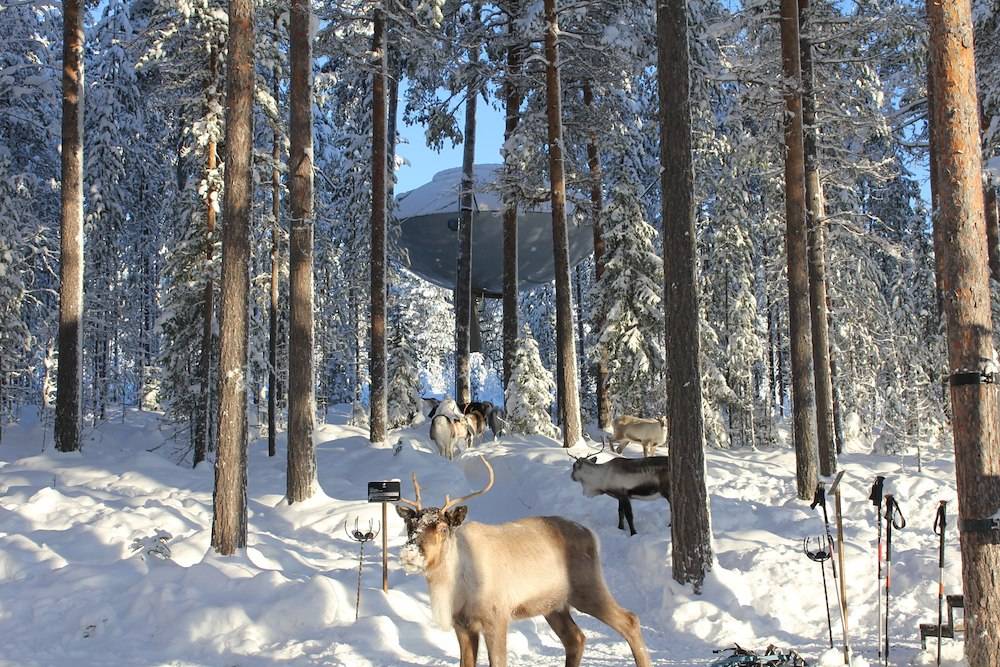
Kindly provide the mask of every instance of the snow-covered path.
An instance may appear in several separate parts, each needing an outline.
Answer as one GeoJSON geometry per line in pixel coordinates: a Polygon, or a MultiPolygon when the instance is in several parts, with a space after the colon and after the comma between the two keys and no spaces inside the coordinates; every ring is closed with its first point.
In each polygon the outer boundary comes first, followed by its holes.
{"type": "MultiPolygon", "coordinates": [[[[407,496],[411,471],[418,474],[426,503],[480,486],[486,475],[472,452],[448,463],[431,451],[423,425],[396,434],[402,447],[375,448],[337,414],[317,432],[320,495],[292,508],[284,504],[284,441],[279,441],[279,456],[269,459],[262,441],[251,444],[249,479],[249,547],[240,558],[217,558],[210,551],[213,467],[183,468],[168,460],[172,450],[155,415],[130,413],[126,423],[107,423],[89,432],[82,454],[65,455],[42,449],[43,431],[31,422],[7,428],[0,450],[0,665],[23,667],[150,666],[261,667],[268,665],[416,666],[457,664],[457,643],[452,632],[432,628],[425,584],[421,577],[405,576],[395,560],[403,540],[402,522],[389,508],[390,593],[381,593],[380,547],[366,548],[360,620],[354,622],[358,547],[344,534],[344,525],[381,519],[380,507],[364,502],[368,480],[400,478],[407,496]],[[154,537],[158,531],[170,532],[171,560],[139,559],[130,548],[134,540],[154,537]]],[[[800,553],[803,536],[822,534],[821,516],[794,498],[794,457],[789,449],[710,451],[707,460],[717,565],[700,597],[671,582],[666,503],[636,503],[637,537],[617,530],[616,501],[606,497],[587,499],[569,478],[570,461],[555,441],[540,438],[512,438],[477,449],[493,463],[497,480],[492,492],[470,501],[470,521],[499,522],[531,515],[560,514],[593,528],[600,537],[606,580],[620,602],[639,614],[655,665],[704,665],[712,661],[712,650],[737,642],[748,647],[791,646],[813,660],[828,647],[820,568],[800,553]]],[[[939,499],[955,509],[954,473],[950,452],[933,448],[920,474],[913,459],[850,453],[843,456],[850,622],[856,653],[875,664],[875,577],[873,509],[867,498],[874,474],[887,475],[910,525],[893,535],[892,665],[932,664],[919,650],[916,624],[936,618],[937,542],[931,528],[939,499]]],[[[510,665],[538,667],[563,665],[563,648],[542,619],[514,623],[509,637],[510,665]]],[[[595,619],[575,615],[588,637],[584,666],[631,665],[627,644],[595,619]]],[[[957,533],[951,530],[945,589],[960,593],[957,533]]],[[[946,656],[959,658],[961,644],[946,642],[946,656]]]]}

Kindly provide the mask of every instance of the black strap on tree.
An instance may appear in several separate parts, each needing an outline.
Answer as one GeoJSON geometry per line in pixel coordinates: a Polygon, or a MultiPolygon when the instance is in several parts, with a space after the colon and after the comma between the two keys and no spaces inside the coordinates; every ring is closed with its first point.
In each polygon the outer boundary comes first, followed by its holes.
{"type": "Polygon", "coordinates": [[[940,666],[941,658],[941,637],[943,618],[943,600],[944,596],[943,579],[946,523],[946,501],[942,500],[939,504],[933,527],[934,533],[939,536],[939,584],[938,607],[937,640],[937,653],[936,664],[940,666]]]}
{"type": "Polygon", "coordinates": [[[982,370],[977,371],[956,371],[948,376],[948,383],[954,386],[960,386],[980,384],[998,384],[998,374],[994,372],[989,372],[982,370]]]}

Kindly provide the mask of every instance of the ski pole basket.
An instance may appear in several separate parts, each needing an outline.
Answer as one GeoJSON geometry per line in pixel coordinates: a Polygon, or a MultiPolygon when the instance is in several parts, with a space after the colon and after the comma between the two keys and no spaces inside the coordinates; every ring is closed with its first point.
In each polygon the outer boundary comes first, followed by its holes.
{"type": "Polygon", "coordinates": [[[768,646],[760,655],[755,651],[746,649],[735,643],[732,647],[714,650],[713,654],[728,653],[730,654],[711,663],[710,667],[807,667],[808,663],[792,649],[779,649],[773,645],[768,646]]]}

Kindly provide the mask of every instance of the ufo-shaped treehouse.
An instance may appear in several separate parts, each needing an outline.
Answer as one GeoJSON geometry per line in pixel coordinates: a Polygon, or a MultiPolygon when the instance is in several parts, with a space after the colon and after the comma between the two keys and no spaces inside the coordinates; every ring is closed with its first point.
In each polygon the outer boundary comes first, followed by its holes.
{"type": "MultiPolygon", "coordinates": [[[[404,264],[415,274],[441,287],[455,288],[457,271],[459,203],[462,169],[454,168],[436,173],[429,183],[399,195],[396,216],[399,221],[404,264]]],[[[503,239],[502,202],[494,184],[502,166],[497,163],[474,166],[474,206],[472,248],[472,290],[475,295],[499,298],[503,290],[503,239]]],[[[518,257],[519,289],[527,290],[554,280],[553,246],[550,205],[545,203],[518,210],[518,257]]],[[[593,253],[593,233],[591,224],[572,224],[568,223],[570,263],[574,265],[593,253]]],[[[567,204],[567,216],[572,213],[572,206],[567,204]]]]}

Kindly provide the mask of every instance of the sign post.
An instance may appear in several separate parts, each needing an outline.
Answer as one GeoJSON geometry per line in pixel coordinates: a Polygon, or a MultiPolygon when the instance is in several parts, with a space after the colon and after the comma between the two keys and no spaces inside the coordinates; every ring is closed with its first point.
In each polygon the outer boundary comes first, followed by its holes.
{"type": "Polygon", "coordinates": [[[382,563],[383,567],[382,586],[384,592],[388,592],[388,565],[387,556],[388,552],[387,541],[387,503],[399,501],[400,497],[400,480],[391,480],[387,481],[374,481],[368,483],[368,502],[382,502],[382,563]]]}

